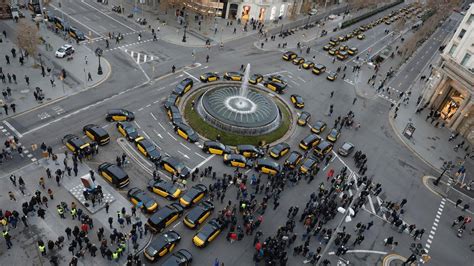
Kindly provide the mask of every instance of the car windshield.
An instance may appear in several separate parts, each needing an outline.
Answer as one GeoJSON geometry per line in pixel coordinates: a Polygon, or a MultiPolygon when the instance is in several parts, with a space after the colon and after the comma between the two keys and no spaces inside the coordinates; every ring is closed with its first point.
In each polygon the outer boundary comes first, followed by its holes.
{"type": "Polygon", "coordinates": [[[65,49],[64,48],[60,48],[59,47],[58,52],[65,52],[65,49]]]}
{"type": "Polygon", "coordinates": [[[136,132],[136,129],[133,127],[127,127],[126,130],[129,134],[132,133],[136,132]]]}

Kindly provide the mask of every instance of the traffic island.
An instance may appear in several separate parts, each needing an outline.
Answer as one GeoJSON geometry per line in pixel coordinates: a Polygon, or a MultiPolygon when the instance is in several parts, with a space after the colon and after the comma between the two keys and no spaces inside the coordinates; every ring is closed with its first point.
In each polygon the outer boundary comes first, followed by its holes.
{"type": "Polygon", "coordinates": [[[382,266],[398,266],[403,265],[403,264],[406,260],[406,258],[400,255],[396,254],[389,254],[383,258],[382,266]]]}

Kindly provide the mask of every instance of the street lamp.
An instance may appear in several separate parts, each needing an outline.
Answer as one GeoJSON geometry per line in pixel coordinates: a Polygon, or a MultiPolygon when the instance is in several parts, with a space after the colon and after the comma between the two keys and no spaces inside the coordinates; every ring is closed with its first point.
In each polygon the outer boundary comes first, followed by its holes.
{"type": "Polygon", "coordinates": [[[184,28],[183,39],[182,37],[182,42],[186,42],[186,35],[187,27],[187,23],[185,22],[184,28]]]}
{"type": "Polygon", "coordinates": [[[452,162],[453,161],[447,161],[449,162],[444,162],[442,167],[441,168],[442,172],[438,178],[432,183],[437,187],[441,179],[445,173],[446,171],[451,170],[454,166],[452,162]]]}
{"type": "Polygon", "coordinates": [[[100,59],[103,53],[103,50],[101,48],[97,48],[95,51],[95,52],[98,57],[98,64],[99,62],[97,73],[98,75],[102,75],[103,73],[101,65],[101,63],[100,59]]]}
{"type": "Polygon", "coordinates": [[[309,13],[306,25],[306,30],[309,26],[309,22],[311,17],[311,13],[310,15],[309,13]]]}

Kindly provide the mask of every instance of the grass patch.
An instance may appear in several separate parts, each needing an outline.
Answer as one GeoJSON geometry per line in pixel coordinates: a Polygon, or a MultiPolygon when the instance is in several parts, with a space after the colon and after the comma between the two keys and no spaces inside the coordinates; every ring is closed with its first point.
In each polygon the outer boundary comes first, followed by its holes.
{"type": "Polygon", "coordinates": [[[270,143],[284,136],[290,127],[290,114],[287,108],[279,101],[275,101],[281,111],[282,119],[280,127],[273,131],[267,134],[256,136],[244,136],[220,130],[214,127],[205,121],[200,116],[191,106],[191,102],[199,97],[203,93],[197,93],[188,99],[184,108],[184,116],[189,125],[199,134],[214,141],[220,134],[222,143],[233,146],[243,144],[258,145],[261,141],[265,141],[265,143],[270,143]]]}

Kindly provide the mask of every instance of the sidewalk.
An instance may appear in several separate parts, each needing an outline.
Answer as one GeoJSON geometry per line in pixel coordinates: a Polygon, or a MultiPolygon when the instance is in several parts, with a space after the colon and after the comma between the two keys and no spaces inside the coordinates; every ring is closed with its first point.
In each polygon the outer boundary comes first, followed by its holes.
{"type": "Polygon", "coordinates": [[[2,28],[7,31],[7,38],[4,38],[4,42],[0,44],[0,53],[3,55],[1,59],[3,67],[3,72],[6,76],[16,74],[17,85],[12,79],[11,84],[6,78],[6,83],[4,89],[8,86],[11,90],[11,95],[6,99],[2,97],[5,103],[9,105],[7,117],[3,108],[0,111],[0,121],[15,114],[10,107],[13,102],[16,106],[16,114],[21,113],[58,100],[62,98],[79,92],[85,89],[96,87],[107,79],[111,73],[111,66],[104,58],[100,58],[103,71],[103,75],[97,75],[97,58],[93,52],[83,45],[72,44],[75,49],[74,58],[72,61],[67,61],[66,58],[56,58],[55,53],[57,49],[66,43],[62,37],[47,29],[45,24],[41,23],[39,34],[52,48],[52,50],[46,50],[46,45],[42,44],[38,46],[38,52],[42,56],[34,59],[31,55],[25,59],[23,67],[19,61],[20,50],[16,44],[16,28],[17,24],[12,21],[2,21],[2,28]],[[44,97],[43,101],[35,100],[34,93],[37,86],[43,91],[44,97]],[[63,68],[66,72],[66,77],[63,82],[59,78],[63,68]],[[15,47],[17,56],[14,59],[10,50],[15,47]],[[44,78],[41,73],[41,65],[43,65],[46,73],[44,78]],[[10,57],[10,64],[6,64],[5,54],[10,57]],[[89,72],[93,81],[87,81],[87,76],[89,72]],[[26,81],[25,76],[29,77],[29,86],[26,81]],[[53,87],[50,80],[54,80],[54,87],[53,87]],[[85,64],[85,57],[89,61],[85,64]],[[51,70],[49,75],[47,69],[51,70]]]}

